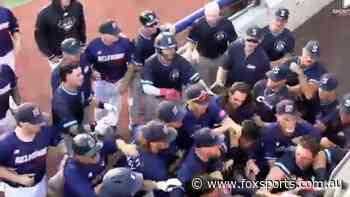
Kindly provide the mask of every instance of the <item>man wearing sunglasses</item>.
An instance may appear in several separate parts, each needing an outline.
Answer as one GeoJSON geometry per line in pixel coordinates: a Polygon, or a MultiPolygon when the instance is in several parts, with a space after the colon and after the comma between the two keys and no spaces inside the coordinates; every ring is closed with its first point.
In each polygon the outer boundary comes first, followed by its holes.
{"type": "Polygon", "coordinates": [[[294,36],[289,29],[285,28],[288,22],[289,14],[289,10],[285,8],[280,8],[276,10],[274,18],[270,24],[263,28],[264,38],[261,44],[269,58],[272,66],[277,66],[284,62],[291,57],[291,53],[293,53],[295,45],[295,40],[294,36]]]}
{"type": "Polygon", "coordinates": [[[260,27],[254,25],[248,28],[245,35],[243,39],[236,40],[227,50],[225,60],[223,64],[219,68],[217,75],[216,84],[223,86],[230,87],[234,82],[241,81],[248,83],[252,88],[256,82],[264,78],[266,73],[270,68],[270,62],[265,52],[260,45],[263,38],[263,34],[260,27]]]}
{"type": "Polygon", "coordinates": [[[220,107],[216,102],[203,87],[199,84],[195,84],[187,88],[185,92],[186,104],[186,113],[182,121],[182,125],[179,129],[179,136],[176,141],[177,145],[182,149],[188,150],[193,144],[193,140],[190,136],[197,130],[204,127],[215,128],[214,131],[218,133],[224,133],[231,127],[235,129],[240,129],[240,126],[235,123],[220,107]]]}

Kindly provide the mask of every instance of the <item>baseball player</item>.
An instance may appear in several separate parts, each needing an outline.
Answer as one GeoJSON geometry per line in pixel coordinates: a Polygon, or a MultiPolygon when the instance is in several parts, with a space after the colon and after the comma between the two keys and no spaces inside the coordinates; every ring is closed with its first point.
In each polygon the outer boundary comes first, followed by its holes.
{"type": "Polygon", "coordinates": [[[229,116],[235,122],[240,124],[244,120],[253,118],[255,111],[254,107],[255,107],[254,103],[251,100],[251,89],[248,84],[247,84],[243,82],[234,82],[226,94],[222,96],[218,96],[215,98],[216,102],[229,116]]]}
{"type": "Polygon", "coordinates": [[[14,72],[11,68],[10,66],[4,64],[0,65],[0,133],[8,132],[12,132],[15,128],[16,126],[16,122],[11,111],[10,106],[9,97],[11,96],[13,97],[15,102],[19,105],[21,103],[21,99],[17,85],[17,78],[14,72]]]}
{"type": "Polygon", "coordinates": [[[288,72],[288,68],[285,66],[275,66],[277,67],[272,67],[272,69],[266,73],[267,79],[263,79],[257,82],[254,86],[252,92],[254,100],[256,104],[256,112],[259,117],[265,122],[273,122],[275,119],[275,108],[276,104],[285,99],[294,100],[294,96],[288,89],[287,84],[286,86],[288,72]]]}
{"type": "Polygon", "coordinates": [[[298,113],[295,105],[293,101],[289,100],[281,100],[276,106],[276,116],[277,122],[272,123],[265,127],[263,131],[264,134],[260,145],[262,146],[264,156],[266,160],[268,160],[269,165],[273,166],[275,160],[281,156],[285,151],[292,150],[295,143],[295,138],[305,135],[311,135],[320,141],[320,131],[319,131],[312,127],[312,125],[306,122],[298,121],[298,113]]]}
{"type": "Polygon", "coordinates": [[[192,84],[200,82],[200,78],[199,75],[188,61],[176,53],[177,44],[174,35],[168,31],[163,31],[155,39],[154,47],[156,48],[156,54],[147,59],[142,71],[142,81],[141,79],[142,88],[145,94],[145,120],[148,121],[154,118],[156,106],[161,100],[167,100],[180,101],[182,89],[184,85],[192,84]]]}
{"type": "Polygon", "coordinates": [[[84,127],[83,123],[84,115],[84,109],[90,101],[84,97],[84,93],[81,91],[79,89],[83,83],[84,77],[82,73],[80,65],[76,64],[70,64],[60,67],[60,77],[62,82],[58,89],[56,89],[52,99],[52,107],[53,125],[57,127],[64,135],[65,143],[69,154],[71,151],[71,141],[72,137],[79,133],[84,132],[84,127]]]}
{"type": "Polygon", "coordinates": [[[262,30],[264,35],[264,38],[261,44],[265,51],[271,62],[271,66],[277,66],[283,63],[290,58],[294,50],[295,44],[295,40],[294,36],[291,32],[286,26],[288,22],[289,14],[289,10],[285,8],[278,8],[274,14],[274,18],[269,25],[265,26],[262,30]]]}
{"type": "Polygon", "coordinates": [[[121,31],[116,22],[112,20],[108,20],[99,26],[100,37],[96,38],[89,43],[85,53],[88,61],[93,65],[93,69],[101,76],[101,80],[96,81],[95,93],[97,101],[110,104],[116,109],[111,112],[105,109],[96,109],[96,117],[98,121],[103,122],[111,126],[116,127],[118,122],[122,99],[121,95],[126,92],[134,72],[134,66],[131,61],[131,57],[133,52],[133,44],[126,37],[121,34],[121,31]]]}
{"type": "Polygon", "coordinates": [[[37,106],[31,103],[25,103],[20,105],[15,115],[18,125],[18,127],[13,131],[0,140],[0,176],[2,181],[4,181],[4,193],[6,197],[16,197],[20,196],[37,197],[46,197],[47,191],[46,160],[49,146],[54,146],[58,145],[61,139],[54,127],[43,126],[47,120],[45,118],[37,106]]]}
{"type": "Polygon", "coordinates": [[[129,100],[129,106],[130,122],[129,126],[131,131],[141,123],[140,117],[142,108],[141,105],[143,96],[142,91],[141,82],[140,84],[141,76],[141,71],[144,64],[147,58],[148,58],[155,53],[154,42],[155,38],[160,32],[159,24],[159,20],[155,12],[147,10],[142,12],[139,17],[139,21],[142,26],[137,37],[134,41],[135,49],[132,58],[133,63],[136,65],[135,74],[131,83],[131,88],[129,89],[130,93],[129,100]]]}
{"type": "Polygon", "coordinates": [[[21,40],[18,22],[17,18],[16,18],[11,10],[7,8],[3,7],[3,1],[0,1],[0,44],[1,42],[0,49],[0,65],[3,64],[9,65],[14,71],[15,69],[15,55],[16,53],[17,55],[21,48],[21,40]]]}
{"type": "Polygon", "coordinates": [[[319,41],[311,40],[310,39],[302,50],[302,55],[299,57],[294,57],[289,67],[290,71],[297,75],[293,83],[292,76],[288,81],[289,85],[294,85],[289,89],[296,94],[303,95],[308,100],[312,100],[317,94],[318,89],[318,85],[320,81],[321,76],[327,72],[325,66],[319,62],[321,53],[319,41]]]}
{"type": "Polygon", "coordinates": [[[83,5],[77,0],[51,0],[51,3],[40,11],[36,19],[35,31],[34,34],[36,43],[41,53],[48,59],[51,69],[54,69],[60,62],[62,58],[62,53],[60,45],[65,38],[76,38],[83,46],[86,42],[86,36],[85,17],[83,9],[83,5]]]}
{"type": "Polygon", "coordinates": [[[114,141],[112,139],[98,140],[96,137],[86,133],[82,133],[75,136],[72,143],[73,155],[68,159],[64,165],[63,174],[63,197],[97,197],[101,186],[102,179],[107,170],[107,156],[113,154],[119,149],[124,153],[129,155],[136,156],[137,152],[135,145],[128,145],[122,140],[118,139],[114,141]]]}
{"type": "Polygon", "coordinates": [[[187,39],[188,41],[185,47],[187,50],[184,55],[186,57],[195,65],[197,70],[204,81],[208,84],[212,84],[215,80],[216,75],[218,68],[218,66],[223,64],[224,60],[224,54],[228,47],[230,43],[236,40],[237,36],[235,29],[231,21],[227,19],[220,16],[220,9],[219,5],[215,2],[211,2],[204,6],[204,13],[205,17],[198,19],[192,26],[191,30],[187,39]]]}
{"type": "Polygon", "coordinates": [[[255,26],[250,26],[246,31],[244,39],[238,39],[230,45],[227,51],[225,59],[222,65],[221,64],[217,73],[217,77],[216,84],[224,85],[229,88],[234,82],[241,81],[245,82],[253,87],[256,82],[264,78],[267,71],[270,70],[270,62],[265,52],[260,45],[263,38],[263,34],[260,27],[255,26]]]}
{"type": "Polygon", "coordinates": [[[132,197],[139,191],[144,187],[144,182],[143,175],[140,173],[131,170],[130,168],[121,167],[119,168],[115,168],[108,171],[103,178],[103,180],[101,188],[99,195],[101,197],[113,197],[117,196],[124,197],[132,197]]]}

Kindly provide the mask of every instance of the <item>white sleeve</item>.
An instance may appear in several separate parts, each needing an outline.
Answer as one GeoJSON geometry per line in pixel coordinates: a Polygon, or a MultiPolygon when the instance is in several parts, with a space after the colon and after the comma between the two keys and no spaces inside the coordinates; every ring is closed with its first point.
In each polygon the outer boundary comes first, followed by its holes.
{"type": "Polygon", "coordinates": [[[144,92],[148,95],[160,96],[160,89],[152,85],[148,84],[142,84],[142,88],[144,92]]]}

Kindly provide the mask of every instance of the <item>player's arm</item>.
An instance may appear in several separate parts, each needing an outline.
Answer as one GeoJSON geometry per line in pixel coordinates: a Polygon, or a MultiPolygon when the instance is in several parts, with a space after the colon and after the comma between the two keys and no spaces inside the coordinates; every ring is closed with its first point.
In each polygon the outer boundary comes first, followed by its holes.
{"type": "Polygon", "coordinates": [[[25,186],[32,186],[34,183],[34,174],[22,174],[20,175],[15,172],[15,171],[10,169],[3,166],[0,166],[0,179],[5,180],[11,181],[11,182],[19,184],[25,186]]]}
{"type": "Polygon", "coordinates": [[[292,57],[292,53],[286,53],[284,56],[277,60],[273,61],[270,62],[271,67],[274,67],[279,66],[284,63],[289,61],[292,57]]]}
{"type": "Polygon", "coordinates": [[[308,80],[308,79],[304,73],[304,72],[300,67],[300,65],[299,65],[294,62],[292,62],[290,66],[290,69],[298,75],[299,84],[290,88],[290,91],[296,93],[298,96],[298,93],[300,93],[304,95],[307,99],[312,99],[316,93],[317,93],[318,89],[317,81],[316,81],[313,79],[308,80]]]}
{"type": "Polygon", "coordinates": [[[224,58],[223,65],[219,65],[219,67],[217,73],[215,84],[217,84],[221,86],[224,86],[226,83],[227,75],[232,65],[232,62],[230,56],[231,47],[234,45],[231,45],[227,50],[224,55],[224,58]]]}
{"type": "Polygon", "coordinates": [[[81,43],[81,44],[85,45],[86,43],[87,38],[86,37],[86,29],[85,16],[83,7],[82,4],[80,10],[81,14],[79,18],[80,22],[79,23],[80,27],[79,25],[79,39],[81,43]]]}
{"type": "Polygon", "coordinates": [[[48,25],[46,20],[46,16],[43,15],[43,13],[40,13],[37,18],[34,33],[34,35],[36,43],[41,53],[43,54],[50,59],[55,59],[55,55],[53,53],[49,48],[48,43],[48,35],[47,31],[48,25]]]}

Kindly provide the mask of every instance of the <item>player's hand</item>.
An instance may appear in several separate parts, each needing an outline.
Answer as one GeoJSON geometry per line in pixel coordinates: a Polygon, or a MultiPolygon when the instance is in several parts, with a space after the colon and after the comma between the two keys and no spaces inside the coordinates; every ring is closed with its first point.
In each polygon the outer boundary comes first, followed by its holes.
{"type": "Polygon", "coordinates": [[[301,67],[299,66],[301,65],[299,65],[294,62],[293,61],[290,65],[290,68],[289,69],[293,72],[299,75],[303,73],[303,71],[301,67]]]}
{"type": "Polygon", "coordinates": [[[255,160],[251,159],[247,161],[247,164],[245,170],[245,174],[247,178],[251,180],[255,180],[256,179],[256,175],[258,175],[260,171],[259,167],[256,165],[255,160]]]}
{"type": "Polygon", "coordinates": [[[93,80],[98,81],[102,79],[101,76],[101,75],[98,71],[94,70],[92,74],[92,76],[93,80]]]}
{"type": "Polygon", "coordinates": [[[139,154],[137,149],[137,145],[133,144],[128,144],[124,142],[126,141],[119,139],[118,140],[117,138],[116,143],[118,147],[120,151],[121,150],[122,153],[128,156],[138,156],[138,154],[139,154]]]}
{"type": "Polygon", "coordinates": [[[318,120],[316,120],[316,122],[313,126],[317,129],[318,129],[322,132],[323,132],[327,129],[326,128],[325,124],[318,120]]]}
{"type": "Polygon", "coordinates": [[[161,88],[160,90],[160,94],[165,97],[166,100],[175,101],[179,101],[181,99],[181,95],[177,90],[173,89],[171,89],[161,88]]]}
{"type": "Polygon", "coordinates": [[[329,148],[337,146],[326,137],[322,137],[320,142],[321,146],[325,147],[323,148],[329,148]]]}
{"type": "Polygon", "coordinates": [[[26,174],[18,175],[18,179],[17,183],[18,183],[24,186],[29,187],[34,185],[34,182],[35,174],[31,173],[33,174],[26,174]]]}

